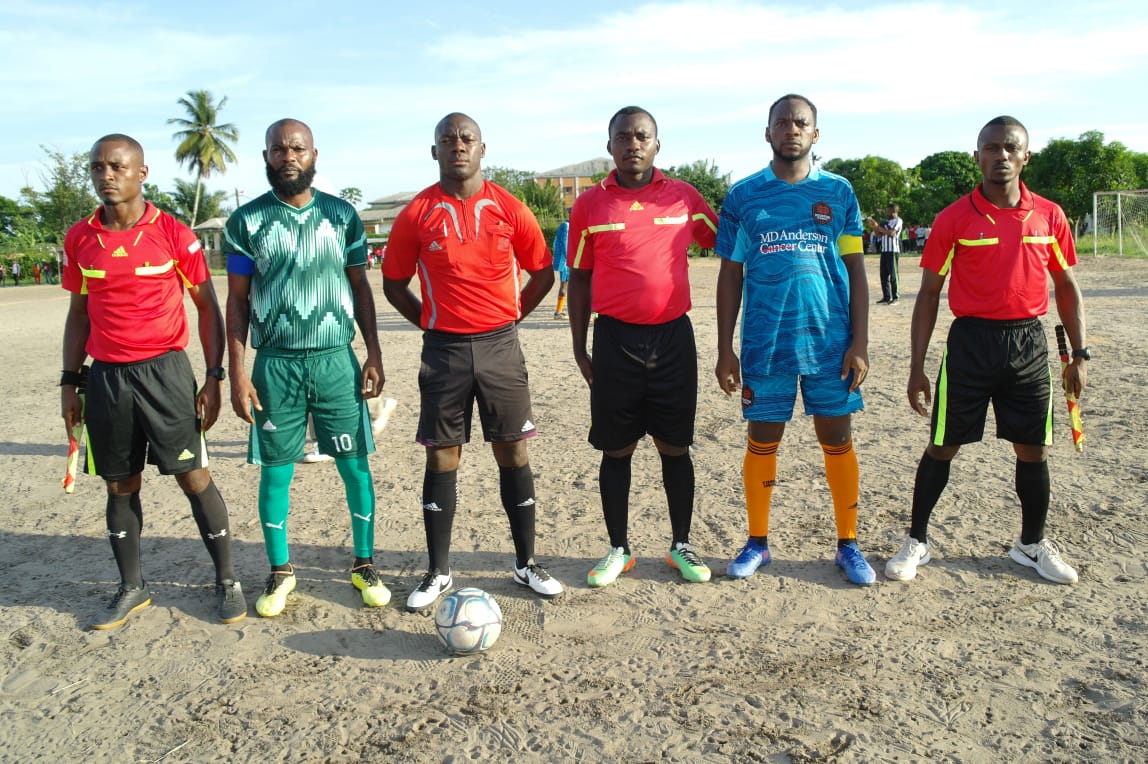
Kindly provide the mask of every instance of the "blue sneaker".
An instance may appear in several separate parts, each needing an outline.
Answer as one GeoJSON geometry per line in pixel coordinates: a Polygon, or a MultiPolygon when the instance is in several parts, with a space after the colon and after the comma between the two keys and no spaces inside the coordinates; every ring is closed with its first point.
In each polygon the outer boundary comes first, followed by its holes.
{"type": "Polygon", "coordinates": [[[752,575],[758,568],[769,564],[771,560],[770,549],[766,546],[760,545],[753,541],[748,541],[734,559],[727,566],[727,576],[734,578],[746,578],[752,575]]]}
{"type": "Polygon", "coordinates": [[[876,579],[875,572],[866,560],[858,545],[854,542],[837,550],[835,561],[836,566],[844,570],[846,575],[850,582],[863,586],[873,585],[876,579]]]}

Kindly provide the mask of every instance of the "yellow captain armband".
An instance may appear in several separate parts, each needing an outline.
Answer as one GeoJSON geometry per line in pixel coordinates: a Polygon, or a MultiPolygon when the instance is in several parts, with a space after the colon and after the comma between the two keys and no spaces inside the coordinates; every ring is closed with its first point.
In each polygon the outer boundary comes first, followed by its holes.
{"type": "Polygon", "coordinates": [[[841,256],[864,253],[862,236],[852,235],[843,235],[838,238],[838,249],[841,256]]]}

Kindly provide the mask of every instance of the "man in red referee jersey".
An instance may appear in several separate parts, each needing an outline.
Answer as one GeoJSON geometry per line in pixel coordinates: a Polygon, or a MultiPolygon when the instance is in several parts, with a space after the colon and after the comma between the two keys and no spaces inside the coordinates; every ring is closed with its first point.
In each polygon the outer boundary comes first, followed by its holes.
{"type": "Polygon", "coordinates": [[[578,197],[571,213],[569,247],[570,266],[569,311],[575,361],[591,389],[590,444],[602,451],[599,482],[610,548],[606,556],[588,572],[587,581],[591,587],[606,586],[635,565],[628,539],[628,511],[632,456],[640,439],[649,433],[659,453],[671,524],[671,540],[665,560],[689,582],[708,582],[712,573],[689,544],[695,489],[694,469],[689,450],[693,440],[697,398],[697,355],[693,329],[687,313],[691,307],[687,249],[692,242],[709,249],[715,244],[718,217],[692,185],[666,176],[653,165],[660,146],[654,117],[636,105],[619,110],[609,122],[607,147],[617,167],[607,178],[578,197]],[[594,324],[593,357],[585,349],[591,310],[599,315],[594,324]]]}
{"type": "Polygon", "coordinates": [[[114,133],[97,140],[90,153],[90,177],[103,206],[71,227],[65,238],[62,286],[72,294],[64,331],[61,406],[67,432],[82,420],[87,426],[89,470],[105,478],[107,532],[121,577],[120,588],[91,625],[94,629],[114,629],[151,603],[151,593],[142,576],[139,547],[142,524],[141,475],[146,460],[166,475],[173,475],[189,501],[199,532],[215,565],[218,617],[226,624],[245,618],[248,609],[232,567],[228,511],[208,469],[203,433],[214,424],[220,411],[224,331],[221,313],[200,244],[189,228],[144,200],[141,187],[148,174],[141,145],[129,136],[114,133]],[[199,335],[207,368],[199,390],[185,350],[190,334],[183,303],[185,285],[197,309],[199,335]],[[85,405],[76,394],[85,357],[93,358],[85,405]]]}
{"type": "Polygon", "coordinates": [[[1075,349],[1063,379],[1078,397],[1086,385],[1088,353],[1082,295],[1070,269],[1077,261],[1071,232],[1060,206],[1029,191],[1019,177],[1030,157],[1027,129],[1013,117],[1001,116],[983,126],[974,155],[984,182],[938,214],[921,257],[922,283],[912,316],[910,373],[906,392],[912,409],[927,417],[930,395],[924,364],[928,344],[935,325],[942,288],[949,275],[949,306],[956,318],[950,328],[936,387],[930,440],[916,473],[909,535],[899,552],[885,565],[888,578],[909,581],[931,557],[927,531],[930,514],[948,482],[951,462],[963,444],[981,441],[989,402],[993,403],[998,437],[1012,442],[1016,456],[1015,485],[1022,512],[1021,534],[1009,552],[1012,559],[1056,583],[1074,584],[1079,576],[1044,535],[1050,497],[1048,449],[1052,442],[1052,390],[1055,382],[1049,367],[1047,341],[1040,319],[1048,310],[1047,273],[1053,281],[1057,312],[1075,349]]]}
{"type": "Polygon", "coordinates": [[[484,179],[480,167],[486,151],[478,125],[466,115],[453,112],[438,122],[430,155],[439,163],[440,181],[422,191],[401,211],[392,228],[383,267],[385,297],[407,320],[424,330],[419,381],[421,408],[416,440],[427,448],[422,498],[429,561],[428,573],[406,599],[409,611],[425,610],[454,585],[448,557],[457,498],[457,473],[463,444],[469,441],[474,404],[478,403],[480,422],[499,469],[501,501],[508,517],[515,550],[514,581],[545,598],[559,596],[564,588],[534,558],[536,502],[526,440],[535,435],[526,367],[517,334],[517,323],[537,307],[554,283],[551,256],[533,212],[506,190],[484,179]],[[408,286],[417,271],[421,287],[421,298],[408,286]]]}

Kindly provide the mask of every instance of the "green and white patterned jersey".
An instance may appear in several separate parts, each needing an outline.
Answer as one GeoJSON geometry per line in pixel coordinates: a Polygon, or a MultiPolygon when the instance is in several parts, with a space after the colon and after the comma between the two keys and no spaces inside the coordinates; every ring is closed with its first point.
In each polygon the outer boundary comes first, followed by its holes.
{"type": "Polygon", "coordinates": [[[346,201],[314,189],[312,201],[299,210],[279,200],[271,191],[240,207],[226,222],[225,241],[229,272],[250,274],[250,330],[252,346],[288,350],[321,350],[349,344],[355,336],[354,303],[346,268],[366,264],[366,234],[354,207],[346,201]]]}

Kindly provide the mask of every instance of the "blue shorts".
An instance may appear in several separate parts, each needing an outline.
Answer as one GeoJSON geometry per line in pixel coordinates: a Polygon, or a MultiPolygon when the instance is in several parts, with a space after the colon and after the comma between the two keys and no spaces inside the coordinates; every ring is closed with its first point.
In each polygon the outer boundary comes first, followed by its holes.
{"type": "Polygon", "coordinates": [[[853,375],[842,381],[838,372],[812,375],[773,375],[751,378],[743,377],[742,400],[743,418],[749,421],[778,423],[791,421],[799,382],[806,416],[837,417],[854,413],[864,408],[860,389],[849,391],[853,375]]]}

